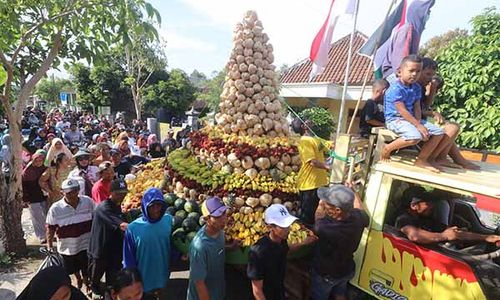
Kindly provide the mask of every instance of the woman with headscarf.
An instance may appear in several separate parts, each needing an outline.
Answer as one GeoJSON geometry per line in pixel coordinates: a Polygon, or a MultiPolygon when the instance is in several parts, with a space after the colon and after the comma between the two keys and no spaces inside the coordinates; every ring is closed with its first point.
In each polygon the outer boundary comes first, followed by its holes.
{"type": "Polygon", "coordinates": [[[28,207],[36,237],[38,238],[41,244],[46,243],[46,233],[45,228],[46,214],[48,209],[47,204],[47,198],[44,194],[39,184],[39,181],[42,175],[47,169],[44,165],[44,161],[46,153],[44,150],[37,150],[32,156],[30,161],[24,169],[22,173],[23,201],[28,207]]]}
{"type": "Polygon", "coordinates": [[[45,162],[46,167],[47,166],[51,166],[50,165],[54,159],[58,154],[63,153],[70,159],[68,160],[72,160],[73,156],[73,155],[60,138],[54,138],[51,143],[51,145],[49,148],[45,162]]]}
{"type": "Polygon", "coordinates": [[[150,134],[147,139],[147,145],[149,148],[152,144],[157,143],[158,143],[158,139],[156,134],[150,134]]]}
{"type": "Polygon", "coordinates": [[[137,147],[142,150],[142,149],[146,149],[148,148],[147,139],[144,134],[139,134],[137,142],[137,147]]]}
{"type": "Polygon", "coordinates": [[[27,286],[15,300],[87,300],[84,294],[71,285],[71,281],[64,268],[60,266],[52,266],[39,271],[31,280],[27,286]]]}
{"type": "Polygon", "coordinates": [[[41,188],[47,195],[47,205],[49,208],[55,202],[61,199],[63,195],[61,188],[62,182],[68,177],[70,170],[71,165],[70,160],[65,152],[60,152],[56,157],[53,163],[45,171],[42,175],[39,180],[39,184],[41,188]]]}

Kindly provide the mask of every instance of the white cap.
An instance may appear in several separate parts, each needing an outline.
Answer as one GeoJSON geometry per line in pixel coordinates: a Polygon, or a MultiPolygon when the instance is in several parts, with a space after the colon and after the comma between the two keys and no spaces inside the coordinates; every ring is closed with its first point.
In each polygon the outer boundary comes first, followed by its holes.
{"type": "Polygon", "coordinates": [[[80,186],[78,181],[73,179],[67,179],[62,182],[61,190],[62,188],[63,192],[69,192],[73,190],[80,189],[80,186]]]}
{"type": "Polygon", "coordinates": [[[298,219],[290,214],[285,206],[281,204],[274,204],[270,206],[265,210],[265,222],[270,225],[273,224],[283,228],[289,227],[289,226],[298,219]]]}

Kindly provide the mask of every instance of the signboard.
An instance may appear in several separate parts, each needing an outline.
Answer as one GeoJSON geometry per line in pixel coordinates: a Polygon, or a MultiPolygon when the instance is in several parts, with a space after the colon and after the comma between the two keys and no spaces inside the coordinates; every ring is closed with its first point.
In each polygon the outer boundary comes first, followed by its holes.
{"type": "Polygon", "coordinates": [[[60,95],[60,99],[61,103],[63,106],[67,106],[68,104],[68,93],[61,92],[60,95]]]}

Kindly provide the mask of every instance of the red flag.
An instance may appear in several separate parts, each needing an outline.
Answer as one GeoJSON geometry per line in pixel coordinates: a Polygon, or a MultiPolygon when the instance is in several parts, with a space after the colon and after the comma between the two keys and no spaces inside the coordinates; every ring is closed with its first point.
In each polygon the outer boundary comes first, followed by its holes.
{"type": "Polygon", "coordinates": [[[340,16],[345,14],[349,14],[351,15],[355,13],[356,0],[332,0],[327,17],[321,28],[315,37],[312,43],[310,53],[310,60],[314,63],[309,77],[311,81],[315,76],[320,74],[323,72],[328,60],[328,54],[330,47],[334,28],[337,21],[340,16]]]}

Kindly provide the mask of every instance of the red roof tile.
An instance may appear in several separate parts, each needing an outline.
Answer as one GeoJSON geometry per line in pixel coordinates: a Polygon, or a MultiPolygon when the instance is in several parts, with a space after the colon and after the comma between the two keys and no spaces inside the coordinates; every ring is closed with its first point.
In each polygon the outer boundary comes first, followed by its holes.
{"type": "MultiPolygon", "coordinates": [[[[328,55],[328,62],[324,71],[321,75],[315,77],[311,82],[326,82],[330,83],[343,84],[345,75],[350,37],[350,35],[347,35],[332,44],[331,48],[328,55]]],[[[349,76],[349,85],[362,85],[366,70],[370,63],[370,59],[357,53],[367,39],[366,35],[356,31],[353,42],[353,51],[351,64],[351,68],[349,76]]],[[[307,58],[286,70],[281,77],[281,83],[305,83],[309,82],[309,76],[312,66],[312,62],[307,58]]],[[[367,81],[369,85],[374,80],[372,71],[367,81]]]]}

